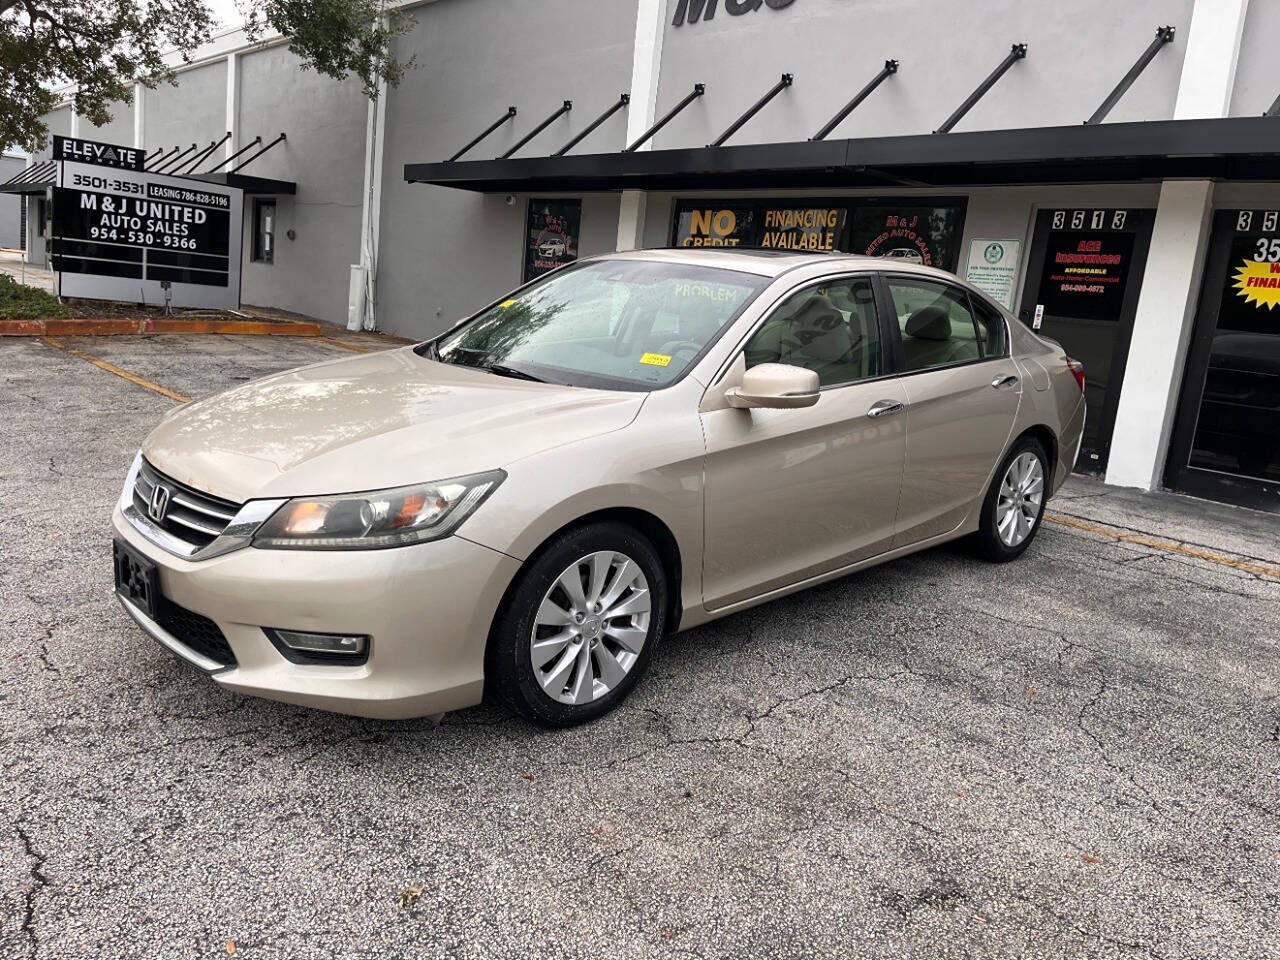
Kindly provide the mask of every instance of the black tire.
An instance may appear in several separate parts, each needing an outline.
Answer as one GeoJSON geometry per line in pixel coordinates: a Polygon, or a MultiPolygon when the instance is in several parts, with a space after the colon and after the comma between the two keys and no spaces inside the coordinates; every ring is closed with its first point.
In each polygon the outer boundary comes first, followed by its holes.
{"type": "Polygon", "coordinates": [[[631,527],[617,522],[596,522],[573,528],[556,535],[529,560],[494,621],[486,652],[485,695],[500,701],[528,720],[545,727],[567,727],[597,719],[620,703],[645,673],[668,623],[668,583],[660,557],[648,539],[631,527]],[[535,615],[557,578],[576,561],[604,549],[624,554],[639,566],[648,584],[650,605],[648,631],[642,647],[624,678],[600,698],[581,704],[566,704],[548,695],[536,678],[530,648],[535,615]]]}
{"type": "Polygon", "coordinates": [[[1048,485],[1050,478],[1050,468],[1047,454],[1038,440],[1031,436],[1023,436],[1013,444],[995,472],[983,502],[978,530],[972,537],[970,542],[978,554],[991,562],[1002,563],[1011,561],[1022,555],[1034,539],[1041,524],[1048,497],[1048,485]],[[1001,483],[1012,462],[1020,455],[1029,452],[1034,454],[1039,460],[1044,483],[1044,489],[1036,516],[1029,532],[1022,541],[1013,546],[1006,544],[998,533],[996,511],[1001,483]]]}

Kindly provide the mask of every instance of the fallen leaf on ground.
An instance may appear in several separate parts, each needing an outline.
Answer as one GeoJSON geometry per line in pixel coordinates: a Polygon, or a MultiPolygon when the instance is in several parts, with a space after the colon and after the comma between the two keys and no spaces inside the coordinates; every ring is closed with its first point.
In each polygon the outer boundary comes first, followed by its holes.
{"type": "Polygon", "coordinates": [[[227,954],[232,955],[236,954],[237,950],[237,946],[234,940],[229,940],[226,944],[226,950],[227,954]]]}
{"type": "Polygon", "coordinates": [[[412,886],[404,889],[401,894],[399,900],[399,908],[403,910],[412,905],[421,895],[424,891],[424,886],[412,886]]]}
{"type": "Polygon", "coordinates": [[[1086,853],[1082,853],[1081,856],[1084,861],[1088,863],[1098,863],[1100,862],[1099,858],[1086,853]]]}

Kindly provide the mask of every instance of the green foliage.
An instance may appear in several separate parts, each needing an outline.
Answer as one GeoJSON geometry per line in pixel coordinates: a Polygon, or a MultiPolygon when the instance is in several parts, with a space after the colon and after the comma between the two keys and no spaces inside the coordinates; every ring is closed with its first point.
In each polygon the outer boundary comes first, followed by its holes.
{"type": "MultiPolygon", "coordinates": [[[[183,60],[209,38],[215,21],[203,0],[0,0],[0,145],[17,145],[36,152],[46,144],[49,131],[43,117],[61,102],[51,88],[75,84],[74,104],[79,115],[96,126],[109,122],[112,102],[132,103],[135,82],[148,87],[174,79],[164,54],[176,50],[183,60]]],[[[394,86],[413,61],[399,62],[390,52],[392,41],[412,27],[412,18],[398,13],[382,14],[382,0],[245,0],[239,5],[250,39],[258,39],[270,28],[290,38],[289,47],[307,67],[337,79],[357,75],[368,95],[374,96],[382,79],[394,86]]]]}
{"type": "Polygon", "coordinates": [[[22,284],[7,274],[0,274],[0,320],[29,320],[70,317],[71,311],[57,301],[56,297],[42,290],[22,284]]]}
{"type": "Polygon", "coordinates": [[[401,63],[390,52],[393,40],[409,31],[415,22],[412,17],[399,11],[383,11],[384,4],[378,0],[245,0],[239,7],[250,39],[256,39],[266,24],[290,39],[289,48],[307,67],[339,79],[353,74],[361,80],[365,94],[372,100],[378,96],[379,80],[396,87],[406,69],[413,67],[414,57],[401,63]]]}

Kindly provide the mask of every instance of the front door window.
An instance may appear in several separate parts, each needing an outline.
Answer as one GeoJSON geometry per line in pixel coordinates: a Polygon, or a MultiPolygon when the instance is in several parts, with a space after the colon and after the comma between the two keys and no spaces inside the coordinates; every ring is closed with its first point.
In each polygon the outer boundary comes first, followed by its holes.
{"type": "Polygon", "coordinates": [[[745,350],[746,367],[768,362],[801,366],[817,372],[823,388],[878,376],[881,371],[881,351],[873,285],[868,276],[819,284],[793,294],[778,307],[749,342],[745,350]]]}

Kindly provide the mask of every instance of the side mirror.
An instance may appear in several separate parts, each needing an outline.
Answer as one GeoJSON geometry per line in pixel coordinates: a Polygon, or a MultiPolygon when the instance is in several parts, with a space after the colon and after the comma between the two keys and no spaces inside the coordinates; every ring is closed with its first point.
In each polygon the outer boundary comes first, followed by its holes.
{"type": "Polygon", "coordinates": [[[814,371],[793,365],[774,363],[765,363],[746,369],[741,386],[730,388],[725,395],[728,404],[735,408],[795,408],[812,406],[818,402],[820,384],[818,374],[814,371]]]}

